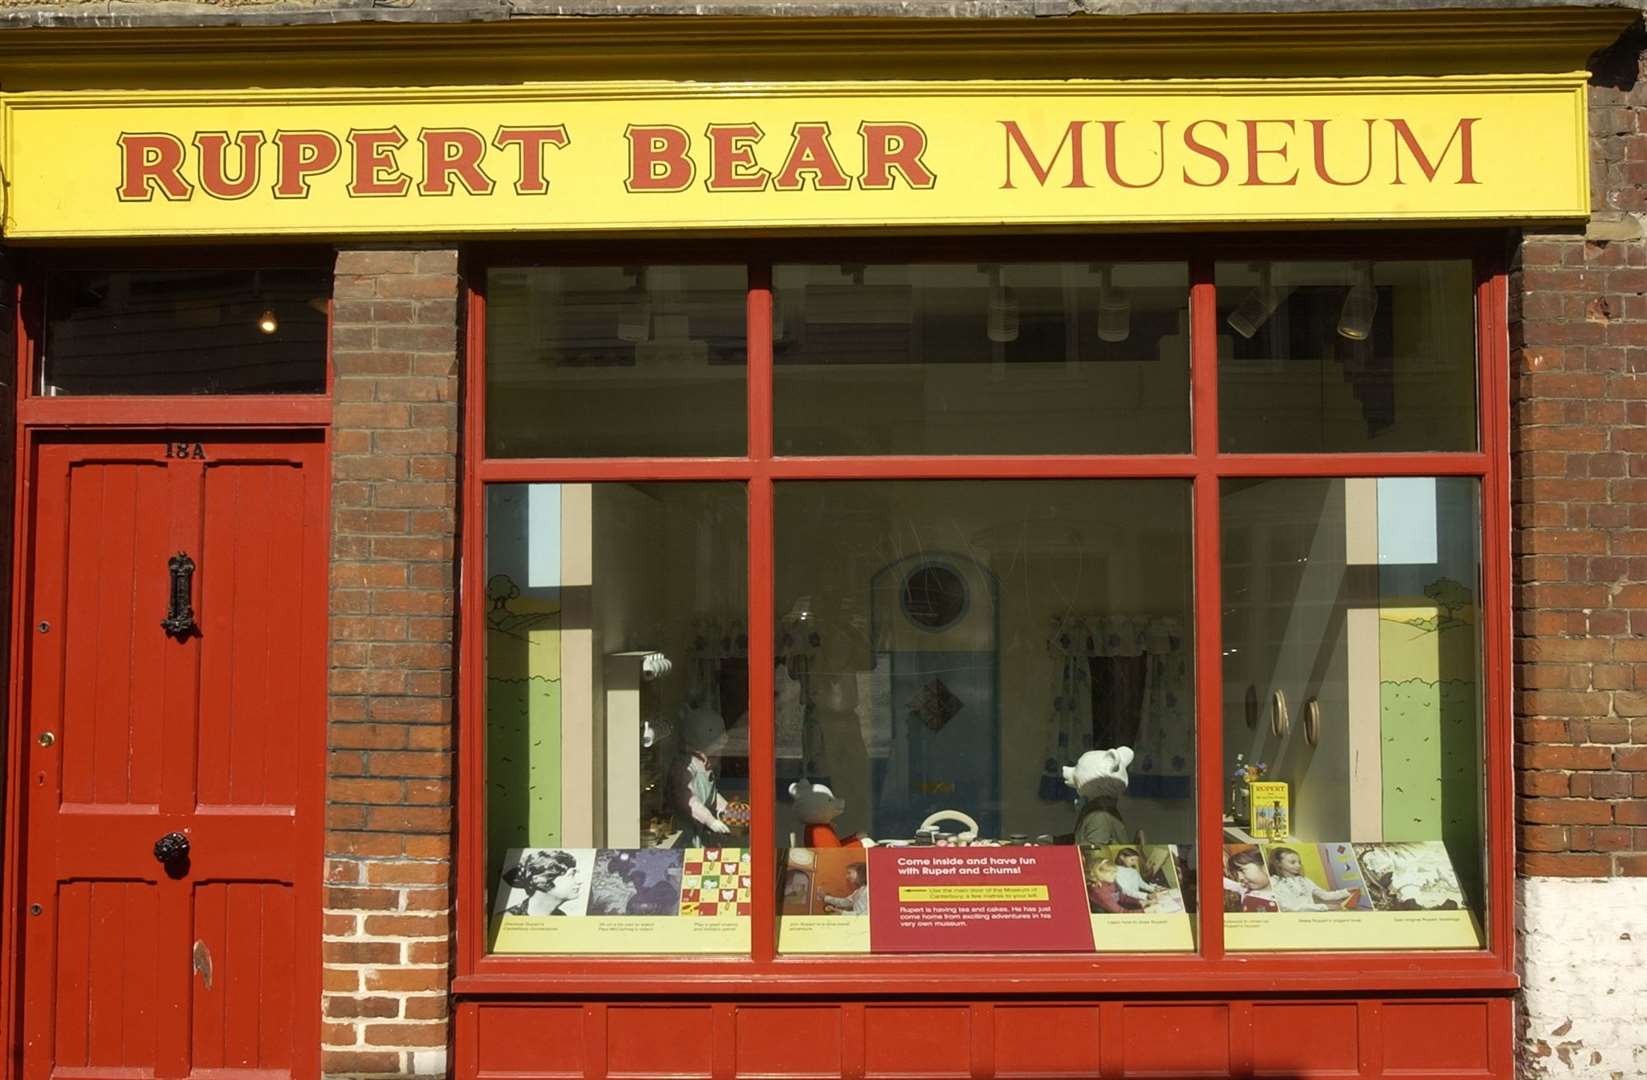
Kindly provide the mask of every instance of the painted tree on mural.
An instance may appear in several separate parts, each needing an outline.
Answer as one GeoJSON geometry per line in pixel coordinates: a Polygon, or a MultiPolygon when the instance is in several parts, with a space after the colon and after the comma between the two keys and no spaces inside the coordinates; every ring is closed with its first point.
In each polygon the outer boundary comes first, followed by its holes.
{"type": "Polygon", "coordinates": [[[1474,593],[1466,586],[1450,578],[1442,578],[1428,585],[1424,590],[1424,595],[1438,606],[1443,611],[1443,621],[1448,623],[1456,621],[1456,612],[1474,604],[1474,593]]]}

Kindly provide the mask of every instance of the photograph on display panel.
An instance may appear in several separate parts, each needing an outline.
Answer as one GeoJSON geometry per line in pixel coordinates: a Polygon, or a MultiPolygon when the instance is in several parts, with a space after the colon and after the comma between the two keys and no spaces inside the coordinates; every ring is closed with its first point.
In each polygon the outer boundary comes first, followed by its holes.
{"type": "Polygon", "coordinates": [[[491,934],[493,952],[554,953],[741,952],[749,947],[750,863],[746,848],[642,848],[638,849],[511,849],[506,855],[493,914],[491,934]]]}

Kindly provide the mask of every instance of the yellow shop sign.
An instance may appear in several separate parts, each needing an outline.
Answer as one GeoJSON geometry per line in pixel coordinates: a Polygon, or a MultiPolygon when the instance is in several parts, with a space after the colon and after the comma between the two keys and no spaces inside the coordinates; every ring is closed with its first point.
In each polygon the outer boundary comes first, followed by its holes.
{"type": "Polygon", "coordinates": [[[771,85],[577,84],[433,91],[303,91],[278,94],[17,94],[0,97],[7,190],[2,231],[15,239],[137,235],[332,234],[846,227],[954,227],[1167,223],[1580,219],[1588,210],[1582,74],[1557,76],[1181,82],[913,83],[771,85]]]}

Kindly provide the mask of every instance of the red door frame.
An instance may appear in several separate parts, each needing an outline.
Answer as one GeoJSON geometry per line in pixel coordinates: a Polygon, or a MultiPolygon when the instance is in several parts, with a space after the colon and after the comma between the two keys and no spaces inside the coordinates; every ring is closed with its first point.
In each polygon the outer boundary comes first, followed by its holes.
{"type": "MultiPolygon", "coordinates": [[[[484,755],[482,635],[460,634],[455,995],[591,997],[652,994],[897,995],[1036,993],[1246,994],[1284,991],[1506,993],[1517,987],[1513,955],[1513,780],[1511,772],[1507,240],[1504,232],[1437,230],[1405,233],[1301,233],[1278,239],[1248,235],[995,239],[973,238],[557,244],[553,251],[522,245],[477,250],[465,269],[469,288],[462,520],[481,522],[487,482],[723,480],[744,483],[748,492],[749,626],[773,625],[772,484],[780,480],[865,478],[1172,477],[1193,482],[1197,696],[1197,836],[1221,836],[1222,770],[1203,764],[1222,761],[1218,482],[1228,476],[1467,476],[1481,480],[1487,943],[1480,951],[1225,954],[1221,918],[1203,918],[1199,952],[1191,956],[779,956],[775,949],[775,876],[761,872],[755,879],[750,956],[543,957],[486,955],[484,755]],[[1190,276],[1192,450],[1186,454],[1115,456],[774,457],[772,438],[771,266],[774,262],[979,261],[1060,259],[1188,261],[1190,276]],[[485,273],[490,265],[627,265],[650,262],[748,265],[748,454],[724,458],[488,459],[485,455],[485,273]],[[1384,259],[1470,258],[1475,268],[1479,443],[1475,452],[1330,454],[1220,454],[1218,447],[1215,262],[1221,259],[1384,259]]],[[[774,851],[773,738],[769,709],[753,710],[750,736],[751,848],[774,851]]],[[[483,530],[469,526],[461,537],[463,581],[460,628],[480,625],[484,580],[483,530]]],[[[771,635],[750,633],[749,701],[772,701],[771,635]]],[[[1218,845],[1200,844],[1200,912],[1222,909],[1218,845]]]]}
{"type": "MultiPolygon", "coordinates": [[[[317,436],[322,444],[322,514],[330,552],[332,408],[331,302],[328,294],[325,392],[311,395],[251,395],[190,397],[126,396],[47,397],[33,393],[33,379],[41,350],[44,274],[59,268],[153,268],[154,251],[145,248],[95,252],[26,251],[12,295],[15,314],[14,401],[16,409],[12,500],[11,639],[8,662],[4,845],[0,866],[0,1045],[4,1045],[0,1076],[19,1076],[21,1067],[23,901],[27,804],[20,766],[27,758],[24,716],[25,635],[16,631],[28,614],[33,525],[31,481],[38,444],[47,435],[166,431],[291,433],[317,436]]],[[[296,959],[299,992],[312,988],[313,1015],[294,1015],[294,1030],[313,1035],[294,1039],[294,1076],[319,1075],[321,1031],[321,955],[325,813],[325,743],[307,749],[313,783],[306,795],[313,804],[299,842],[313,868],[313,905],[298,911],[297,940],[314,942],[312,957],[296,959]]],[[[331,265],[330,251],[285,248],[177,249],[168,249],[170,266],[331,265]]]]}

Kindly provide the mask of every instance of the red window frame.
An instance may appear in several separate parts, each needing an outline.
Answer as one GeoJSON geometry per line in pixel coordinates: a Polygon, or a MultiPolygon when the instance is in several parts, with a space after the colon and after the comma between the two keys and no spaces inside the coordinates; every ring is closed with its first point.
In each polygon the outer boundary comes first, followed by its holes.
{"type": "Polygon", "coordinates": [[[863,994],[1142,993],[1399,990],[1481,992],[1513,988],[1510,664],[1509,399],[1505,233],[1438,229],[1422,233],[1315,233],[1276,237],[1237,233],[1209,236],[765,240],[682,243],[595,242],[477,249],[468,253],[460,631],[484,625],[484,488],[489,483],[701,480],[744,483],[748,509],[751,848],[757,855],[750,954],[730,956],[526,956],[486,953],[483,634],[460,633],[455,994],[576,996],[663,993],[863,994]],[[775,850],[773,728],[773,699],[773,637],[755,628],[775,625],[773,573],[773,482],[836,479],[984,479],[1031,478],[1177,478],[1192,482],[1195,639],[1199,947],[1196,954],[797,956],[776,953],[775,850]],[[1468,951],[1226,953],[1221,916],[1223,769],[1204,764],[1223,761],[1219,481],[1228,477],[1473,476],[1481,485],[1486,855],[1486,947],[1468,951]],[[1044,261],[1063,257],[1084,261],[1185,261],[1190,269],[1192,447],[1188,453],[1138,455],[774,456],[771,266],[786,262],[1044,261]],[[503,459],[485,457],[485,279],[491,266],[648,264],[742,264],[748,266],[748,453],[740,457],[503,459]],[[1218,452],[1215,263],[1227,259],[1388,259],[1469,258],[1474,265],[1479,433],[1477,450],[1466,452],[1262,454],[1218,452]]]}

